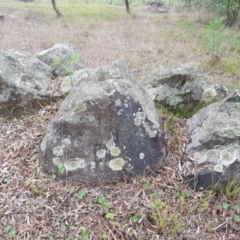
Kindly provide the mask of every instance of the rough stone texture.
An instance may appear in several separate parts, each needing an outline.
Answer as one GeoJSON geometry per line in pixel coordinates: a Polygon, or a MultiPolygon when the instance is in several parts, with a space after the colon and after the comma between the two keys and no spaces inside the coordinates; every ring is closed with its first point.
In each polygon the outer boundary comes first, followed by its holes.
{"type": "Polygon", "coordinates": [[[163,1],[161,0],[149,0],[146,4],[150,6],[155,8],[162,7],[165,5],[163,1]]]}
{"type": "Polygon", "coordinates": [[[227,97],[228,93],[228,89],[224,86],[222,85],[216,84],[208,87],[204,90],[201,101],[203,103],[208,103],[220,101],[227,97]]]}
{"type": "Polygon", "coordinates": [[[54,73],[56,76],[59,75],[69,75],[69,73],[73,72],[86,67],[80,53],[73,45],[65,43],[59,43],[48,49],[36,54],[35,57],[37,58],[46,64],[54,68],[54,73]]]}
{"type": "Polygon", "coordinates": [[[142,86],[145,87],[152,99],[158,102],[163,105],[170,107],[183,106],[188,109],[190,109],[197,105],[200,101],[206,84],[206,79],[204,76],[199,63],[188,63],[176,67],[160,68],[156,69],[150,74],[145,78],[141,82],[142,86]]]}
{"type": "Polygon", "coordinates": [[[210,187],[218,181],[224,181],[233,178],[238,178],[240,166],[240,91],[238,90],[220,102],[212,104],[200,111],[187,121],[187,125],[190,137],[189,145],[187,146],[186,153],[194,158],[196,164],[186,164],[183,168],[184,176],[189,179],[194,179],[196,188],[205,187],[203,188],[210,187]],[[209,175],[209,179],[203,176],[209,175]],[[203,181],[198,182],[198,179],[202,179],[203,181]]]}
{"type": "Polygon", "coordinates": [[[155,170],[161,166],[166,156],[166,143],[157,112],[153,103],[146,91],[140,87],[136,81],[125,79],[102,79],[99,74],[99,79],[90,77],[78,82],[64,101],[62,105],[57,113],[50,123],[46,135],[41,143],[39,161],[44,171],[50,174],[55,174],[62,178],[66,177],[73,180],[81,182],[117,182],[125,176],[134,176],[140,174],[148,170],[155,170]],[[59,169],[64,170],[64,174],[59,173],[59,169]]]}
{"type": "Polygon", "coordinates": [[[62,83],[61,85],[61,89],[64,94],[69,93],[72,88],[77,82],[82,81],[85,79],[91,78],[92,79],[96,79],[96,81],[102,81],[109,78],[110,79],[119,79],[123,78],[131,80],[136,80],[136,78],[131,69],[129,69],[126,63],[122,60],[118,60],[111,64],[112,65],[91,69],[92,68],[87,68],[76,71],[71,75],[64,78],[62,83]]]}
{"type": "Polygon", "coordinates": [[[45,100],[43,101],[49,100],[49,96],[46,96],[48,86],[52,73],[52,68],[39,60],[19,52],[18,53],[14,52],[10,53],[2,51],[0,51],[0,115],[3,116],[11,114],[12,115],[17,115],[21,114],[26,111],[27,108],[30,108],[38,104],[38,101],[45,100]]]}

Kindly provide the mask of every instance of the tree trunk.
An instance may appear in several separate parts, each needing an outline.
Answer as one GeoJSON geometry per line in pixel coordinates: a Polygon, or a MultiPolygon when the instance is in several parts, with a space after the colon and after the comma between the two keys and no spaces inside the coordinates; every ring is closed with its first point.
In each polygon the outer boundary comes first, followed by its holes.
{"type": "Polygon", "coordinates": [[[55,0],[52,0],[52,5],[54,9],[57,14],[58,17],[62,17],[63,15],[62,14],[57,7],[56,4],[55,0]]]}
{"type": "Polygon", "coordinates": [[[129,1],[127,0],[125,0],[126,8],[127,13],[130,14],[130,12],[129,1]]]}

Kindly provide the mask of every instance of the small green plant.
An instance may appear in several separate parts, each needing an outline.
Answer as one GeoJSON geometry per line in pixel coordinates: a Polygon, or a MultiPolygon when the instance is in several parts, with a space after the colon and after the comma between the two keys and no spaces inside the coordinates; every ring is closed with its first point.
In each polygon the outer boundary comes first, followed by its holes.
{"type": "Polygon", "coordinates": [[[74,225],[70,225],[69,229],[73,231],[76,227],[74,225]]]}
{"type": "Polygon", "coordinates": [[[178,226],[179,220],[178,221],[178,216],[176,212],[173,213],[170,206],[166,203],[158,199],[154,196],[151,202],[151,217],[157,228],[160,233],[170,232],[174,227],[178,226]]]}
{"type": "Polygon", "coordinates": [[[204,31],[204,44],[206,48],[207,53],[211,56],[212,63],[214,66],[219,59],[220,59],[219,55],[219,51],[222,41],[223,34],[224,32],[223,24],[223,19],[221,18],[216,18],[212,20],[211,20],[205,28],[204,31]]]}
{"type": "Polygon", "coordinates": [[[88,238],[89,236],[89,232],[86,230],[84,230],[81,235],[81,238],[84,240],[88,238]]]}
{"type": "Polygon", "coordinates": [[[229,208],[229,204],[227,202],[223,202],[222,207],[224,210],[228,210],[229,208]]]}
{"type": "Polygon", "coordinates": [[[131,219],[133,223],[137,223],[139,219],[136,215],[135,215],[131,217],[131,219]]]}
{"type": "Polygon", "coordinates": [[[65,168],[63,167],[61,167],[58,169],[60,174],[63,175],[65,172],[65,168]]]}
{"type": "Polygon", "coordinates": [[[240,193],[240,185],[239,180],[235,179],[231,179],[233,180],[228,181],[224,187],[223,187],[222,191],[225,196],[230,199],[237,199],[239,197],[240,193]]]}
{"type": "Polygon", "coordinates": [[[34,183],[30,181],[29,184],[29,188],[37,195],[43,195],[44,194],[42,190],[37,187],[34,183]]]}
{"type": "Polygon", "coordinates": [[[149,189],[149,184],[148,183],[144,183],[142,187],[144,191],[150,190],[149,189]]]}
{"type": "Polygon", "coordinates": [[[6,177],[6,178],[3,179],[3,183],[8,184],[10,181],[10,179],[6,177]]]}
{"type": "Polygon", "coordinates": [[[78,193],[78,199],[81,200],[86,196],[86,191],[82,190],[81,189],[78,193]]]}
{"type": "Polygon", "coordinates": [[[98,201],[102,206],[104,210],[105,213],[108,213],[111,207],[107,202],[105,198],[106,197],[100,196],[98,199],[98,201]]]}
{"type": "Polygon", "coordinates": [[[73,87],[74,83],[73,84],[73,79],[74,65],[78,63],[80,59],[80,56],[78,55],[70,54],[68,59],[67,60],[63,60],[60,58],[56,58],[52,64],[51,65],[52,67],[57,69],[59,68],[61,69],[62,67],[63,71],[62,72],[58,70],[55,70],[54,72],[56,76],[61,75],[67,75],[69,78],[70,84],[71,82],[71,87],[73,87]]]}
{"type": "Polygon", "coordinates": [[[114,219],[114,215],[110,213],[107,213],[105,217],[106,217],[106,219],[114,220],[112,219],[114,219]]]}
{"type": "Polygon", "coordinates": [[[15,230],[11,229],[9,229],[10,231],[9,230],[8,235],[9,239],[14,239],[16,237],[16,233],[15,230]]]}
{"type": "Polygon", "coordinates": [[[235,214],[234,214],[233,218],[236,223],[240,223],[240,216],[235,214]]]}
{"type": "Polygon", "coordinates": [[[109,237],[107,233],[106,232],[102,232],[101,236],[104,240],[105,239],[109,237]]]}
{"type": "Polygon", "coordinates": [[[233,207],[235,211],[236,209],[237,213],[240,213],[240,205],[237,205],[233,207]]]}
{"type": "Polygon", "coordinates": [[[210,189],[205,191],[203,195],[200,200],[199,205],[199,211],[202,212],[206,210],[209,206],[211,200],[216,193],[216,191],[218,186],[217,184],[215,185],[210,189]]]}

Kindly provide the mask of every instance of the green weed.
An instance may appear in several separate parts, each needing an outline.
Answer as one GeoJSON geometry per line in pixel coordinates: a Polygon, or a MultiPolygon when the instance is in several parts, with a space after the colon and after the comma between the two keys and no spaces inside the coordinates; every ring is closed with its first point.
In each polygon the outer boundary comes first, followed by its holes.
{"type": "Polygon", "coordinates": [[[221,190],[222,192],[227,198],[232,199],[237,199],[239,197],[240,193],[240,187],[239,180],[235,179],[228,181],[223,187],[221,190]]]}
{"type": "Polygon", "coordinates": [[[224,28],[222,24],[223,23],[223,19],[221,18],[216,18],[212,20],[211,20],[205,28],[204,31],[204,37],[203,35],[204,40],[204,44],[206,48],[207,53],[211,56],[211,60],[213,65],[219,60],[219,50],[222,43],[223,34],[224,32],[224,28]]]}
{"type": "Polygon", "coordinates": [[[156,226],[159,233],[163,233],[170,232],[173,240],[176,233],[179,229],[183,227],[184,224],[180,221],[178,212],[173,212],[172,207],[167,203],[158,199],[154,196],[151,201],[151,218],[156,226]]]}
{"type": "Polygon", "coordinates": [[[81,200],[86,196],[86,191],[82,190],[81,189],[78,193],[78,199],[81,200]]]}
{"type": "Polygon", "coordinates": [[[89,236],[89,232],[86,230],[84,230],[81,235],[81,238],[84,240],[88,238],[89,236]]]}

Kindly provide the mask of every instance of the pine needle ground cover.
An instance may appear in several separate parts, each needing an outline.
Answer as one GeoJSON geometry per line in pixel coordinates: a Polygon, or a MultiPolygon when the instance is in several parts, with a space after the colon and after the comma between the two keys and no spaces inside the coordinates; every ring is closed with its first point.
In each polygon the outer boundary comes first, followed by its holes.
{"type": "MultiPolygon", "coordinates": [[[[45,107],[34,115],[15,119],[0,119],[0,239],[62,239],[66,240],[89,239],[138,239],[240,239],[240,203],[239,186],[234,182],[230,182],[224,191],[219,191],[218,187],[200,192],[195,192],[186,185],[179,174],[184,157],[184,151],[188,141],[185,130],[185,120],[174,117],[168,113],[165,117],[165,128],[169,154],[163,167],[157,172],[142,176],[114,185],[81,185],[67,181],[60,181],[53,176],[45,176],[38,165],[38,155],[39,145],[45,133],[47,125],[58,109],[61,102],[45,107]]],[[[0,48],[7,51],[11,49],[36,53],[61,42],[72,43],[82,52],[82,56],[90,68],[108,64],[123,57],[139,78],[145,76],[156,67],[167,65],[176,65],[192,61],[200,61],[211,83],[223,83],[231,89],[239,88],[239,32],[233,28],[224,30],[222,37],[222,45],[218,46],[219,61],[211,65],[212,56],[206,53],[204,32],[210,20],[216,17],[199,12],[190,12],[183,9],[162,14],[153,14],[144,6],[133,7],[131,16],[126,15],[124,6],[98,5],[72,3],[59,2],[58,6],[66,17],[57,19],[50,3],[38,1],[34,3],[22,3],[14,1],[0,1],[0,12],[7,15],[3,25],[0,21],[0,48]]]]}

